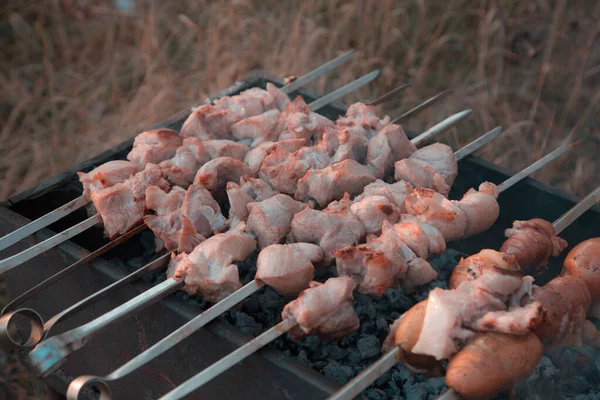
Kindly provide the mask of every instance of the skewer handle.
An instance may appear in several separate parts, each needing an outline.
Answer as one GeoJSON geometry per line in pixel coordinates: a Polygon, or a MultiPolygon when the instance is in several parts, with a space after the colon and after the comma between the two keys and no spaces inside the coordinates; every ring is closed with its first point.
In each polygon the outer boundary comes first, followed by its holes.
{"type": "Polygon", "coordinates": [[[91,321],[79,327],[48,339],[42,342],[28,355],[27,362],[39,375],[46,376],[60,367],[71,353],[81,348],[91,339],[92,335],[97,334],[114,322],[119,321],[160,300],[183,286],[183,280],[168,279],[163,282],[114,309],[91,321]]]}
{"type": "Polygon", "coordinates": [[[309,104],[310,110],[314,112],[322,108],[326,105],[337,100],[365,85],[373,80],[379,76],[380,72],[379,70],[375,70],[368,74],[326,95],[320,98],[309,104]]]}
{"type": "Polygon", "coordinates": [[[0,261],[0,274],[4,273],[13,268],[50,249],[77,235],[90,228],[98,223],[102,222],[102,217],[98,214],[97,214],[55,235],[50,238],[27,249],[15,255],[0,261]]]}
{"type": "Polygon", "coordinates": [[[556,236],[565,229],[585,212],[599,202],[600,202],[600,187],[598,187],[573,207],[556,220],[553,224],[554,229],[556,236]]]}
{"type": "Polygon", "coordinates": [[[344,387],[328,398],[328,400],[352,400],[382,375],[396,364],[399,360],[401,356],[401,351],[399,347],[395,347],[394,349],[388,352],[376,361],[345,385],[344,387]]]}
{"type": "Polygon", "coordinates": [[[285,319],[259,336],[249,342],[223,358],[160,398],[160,400],[171,400],[180,399],[189,394],[233,366],[252,354],[285,333],[295,326],[296,322],[291,319],[285,319]]]}
{"type": "Polygon", "coordinates": [[[123,377],[138,369],[150,361],[176,345],[238,303],[251,295],[264,286],[264,283],[258,280],[253,280],[237,291],[228,296],[185,324],[175,331],[142,353],[114,371],[106,377],[109,380],[115,380],[123,377]]]}
{"type": "Polygon", "coordinates": [[[0,238],[0,252],[30,235],[46,227],[78,209],[84,206],[91,201],[82,195],[64,205],[16,230],[0,238]]]}
{"type": "Polygon", "coordinates": [[[455,114],[445,119],[439,123],[430,128],[410,141],[416,146],[418,146],[432,137],[444,131],[454,125],[467,116],[473,111],[470,109],[468,109],[455,114]]]}
{"type": "Polygon", "coordinates": [[[334,59],[329,61],[306,74],[291,82],[287,85],[281,88],[284,93],[288,94],[300,88],[306,84],[316,79],[324,74],[333,70],[342,64],[351,59],[354,54],[354,50],[351,50],[334,59]]]}

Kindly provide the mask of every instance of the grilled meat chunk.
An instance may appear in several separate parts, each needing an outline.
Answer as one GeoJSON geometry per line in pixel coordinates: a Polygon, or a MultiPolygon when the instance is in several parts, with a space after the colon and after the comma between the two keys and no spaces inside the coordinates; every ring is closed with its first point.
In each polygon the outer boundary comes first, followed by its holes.
{"type": "Polygon", "coordinates": [[[127,156],[128,160],[144,166],[149,163],[157,164],[165,160],[170,159],[175,156],[177,149],[183,144],[183,138],[174,130],[164,128],[147,131],[139,134],[135,137],[132,150],[127,156]]]}
{"type": "Polygon", "coordinates": [[[241,161],[228,157],[221,157],[210,161],[203,166],[197,173],[194,179],[194,184],[201,184],[209,190],[216,190],[226,185],[228,181],[238,182],[242,176],[251,176],[252,173],[249,167],[241,161]]]}
{"type": "Polygon", "coordinates": [[[194,137],[185,137],[182,144],[177,150],[174,157],[170,159],[160,162],[159,166],[161,167],[163,174],[171,183],[184,187],[190,186],[199,168],[211,159],[208,151],[199,139],[194,137]]]}
{"type": "Polygon", "coordinates": [[[381,179],[391,176],[394,171],[395,162],[408,158],[417,151],[415,146],[408,138],[400,125],[390,124],[381,129],[376,135],[369,140],[366,158],[367,165],[369,166],[377,178],[381,179]]]}
{"type": "Polygon", "coordinates": [[[128,161],[119,160],[115,160],[104,163],[87,173],[79,172],[77,174],[83,186],[83,196],[88,197],[93,192],[122,182],[144,169],[139,164],[128,161]]]}

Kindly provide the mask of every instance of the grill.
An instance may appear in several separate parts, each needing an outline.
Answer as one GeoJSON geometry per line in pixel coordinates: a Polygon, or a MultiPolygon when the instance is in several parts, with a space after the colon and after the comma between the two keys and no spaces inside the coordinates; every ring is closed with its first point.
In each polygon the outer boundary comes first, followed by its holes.
{"type": "MultiPolygon", "coordinates": [[[[298,342],[280,338],[274,343],[218,377],[192,394],[189,398],[206,399],[324,399],[351,377],[354,369],[368,365],[381,355],[380,346],[390,322],[413,304],[423,299],[431,288],[445,285],[453,266],[461,255],[472,254],[483,248],[499,249],[504,237],[503,232],[515,219],[543,218],[552,222],[580,199],[527,177],[499,198],[500,216],[492,228],[479,235],[452,243],[446,253],[435,262],[441,271],[438,280],[406,297],[397,289],[378,300],[355,294],[355,306],[361,318],[361,329],[337,344],[311,337],[298,342]]],[[[280,320],[284,299],[267,287],[245,302],[241,310],[229,312],[146,366],[124,378],[111,383],[113,398],[157,398],[235,349],[280,320]]],[[[154,344],[206,308],[204,301],[178,292],[104,331],[70,357],[62,367],[44,379],[48,385],[62,394],[73,379],[83,374],[104,375],[154,344]]],[[[78,270],[32,298],[25,305],[38,311],[45,320],[156,258],[152,232],[144,231],[90,263],[90,267],[78,270]]],[[[125,158],[133,143],[132,139],[25,192],[10,198],[0,208],[0,235],[6,234],[79,196],[82,190],[75,172],[88,171],[106,161],[125,158]]],[[[100,228],[93,228],[4,274],[12,297],[20,294],[107,243],[100,228]]],[[[58,325],[51,331],[54,335],[76,327],[116,307],[165,278],[162,271],[150,274],[88,307],[58,325]]],[[[376,388],[363,393],[366,398],[383,399],[395,394],[410,398],[423,398],[441,393],[444,379],[412,379],[410,386],[397,388],[408,379],[399,367],[376,382],[376,388]]],[[[510,171],[475,157],[469,157],[459,162],[459,174],[454,183],[449,198],[458,198],[469,189],[484,181],[499,183],[512,175],[510,171]]],[[[591,237],[600,236],[600,208],[596,207],[588,211],[560,235],[570,243],[575,244],[591,237]]],[[[79,210],[35,235],[0,253],[1,259],[17,253],[85,219],[87,215],[84,210],[79,210]]],[[[282,86],[282,81],[262,71],[256,71],[207,101],[254,87],[264,88],[268,81],[282,86]]],[[[535,279],[538,284],[546,282],[558,273],[567,250],[553,260],[546,274],[535,279]]],[[[155,126],[179,130],[191,110],[186,110],[155,126]]],[[[254,277],[256,256],[240,265],[240,278],[246,283],[254,277]]],[[[344,113],[346,108],[342,103],[332,103],[319,111],[327,117],[335,118],[344,113]]],[[[303,89],[296,91],[308,101],[318,98],[317,94],[303,89]]],[[[588,394],[594,389],[589,384],[577,393],[588,394]]],[[[93,399],[97,394],[90,390],[86,394],[93,399]]]]}

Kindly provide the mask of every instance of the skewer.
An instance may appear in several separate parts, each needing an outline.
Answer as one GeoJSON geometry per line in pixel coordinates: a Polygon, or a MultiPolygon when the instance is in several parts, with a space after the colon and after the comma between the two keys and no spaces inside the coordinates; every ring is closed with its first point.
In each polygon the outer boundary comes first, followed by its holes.
{"type": "MultiPolygon", "coordinates": [[[[106,398],[110,398],[110,391],[109,382],[120,379],[136,370],[173,347],[213,320],[262,288],[266,284],[256,278],[240,289],[206,310],[206,311],[194,318],[166,337],[105,377],[93,376],[82,376],[76,379],[69,387],[66,397],[71,400],[76,400],[82,388],[89,384],[94,384],[105,394],[106,398]]],[[[465,147],[470,151],[458,151],[460,160],[490,142],[500,134],[502,127],[496,127],[465,147]]]]}
{"type": "Polygon", "coordinates": [[[415,114],[420,111],[439,100],[449,94],[452,90],[446,90],[430,98],[424,102],[414,107],[391,121],[391,123],[397,123],[402,120],[413,114],[415,114]]]}
{"type": "MultiPolygon", "coordinates": [[[[88,204],[90,200],[83,196],[80,196],[75,199],[45,215],[10,233],[0,238],[0,251],[5,249],[20,241],[30,235],[44,228],[70,214],[76,210],[88,204]]],[[[322,65],[282,87],[281,89],[284,93],[288,94],[298,89],[321,76],[335,69],[350,60],[354,54],[354,50],[351,50],[338,57],[322,65]]],[[[0,269],[0,273],[5,272],[0,269]]]]}
{"type": "MultiPolygon", "coordinates": [[[[81,347],[73,346],[73,342],[84,340],[106,328],[111,323],[121,318],[121,313],[130,314],[169,295],[175,290],[182,288],[184,284],[183,280],[176,281],[172,278],[168,281],[173,281],[173,285],[165,285],[162,289],[150,290],[139,295],[135,298],[111,311],[111,319],[101,317],[85,325],[52,338],[48,339],[35,348],[29,355],[30,364],[41,375],[47,375],[62,364],[70,353],[66,350],[71,347],[74,351],[81,347]],[[143,301],[150,296],[156,297],[151,301],[143,301]],[[93,322],[100,320],[97,324],[93,322]]],[[[242,288],[243,293],[235,293],[211,308],[211,313],[201,315],[202,319],[200,327],[206,324],[226,310],[264,286],[251,283],[242,288]],[[232,305],[223,310],[223,305],[232,305]]],[[[489,142],[499,134],[501,130],[500,126],[476,140],[477,146],[470,145],[472,152],[489,142]]],[[[97,293],[78,303],[78,309],[87,302],[96,298],[97,293]]],[[[123,283],[119,281],[112,285],[120,287],[123,283]]],[[[448,118],[455,122],[459,121],[453,116],[448,118]]],[[[153,355],[151,359],[157,356],[153,355]]]]}
{"type": "Polygon", "coordinates": [[[407,82],[405,82],[396,88],[381,96],[375,99],[368,102],[367,104],[374,106],[378,105],[386,101],[391,97],[411,86],[411,84],[407,82]]]}
{"type": "MultiPolygon", "coordinates": [[[[384,355],[377,361],[359,374],[336,393],[328,398],[328,400],[347,400],[352,399],[364,390],[384,373],[395,365],[403,356],[403,351],[400,347],[396,347],[384,355]]],[[[556,235],[565,229],[587,210],[600,201],[600,186],[566,212],[553,223],[556,235]]],[[[457,400],[461,397],[452,389],[448,389],[437,398],[437,400],[457,400]]]]}
{"type": "MultiPolygon", "coordinates": [[[[102,222],[101,214],[97,214],[58,234],[19,253],[0,261],[0,274],[4,273],[11,269],[16,267],[36,256],[85,231],[98,223],[102,222]]],[[[320,109],[329,103],[337,100],[349,93],[368,83],[374,79],[379,75],[379,70],[376,70],[320,98],[309,104],[312,109],[320,109]]]]}
{"type": "MultiPolygon", "coordinates": [[[[11,346],[30,347],[34,346],[47,336],[47,331],[56,323],[72,314],[72,312],[63,312],[52,318],[53,324],[44,324],[42,317],[34,311],[26,308],[16,310],[16,307],[65,276],[87,263],[146,228],[145,224],[141,225],[118,238],[54,275],[18,297],[6,306],[0,315],[0,343],[3,340],[11,346]],[[28,320],[32,330],[30,336],[24,343],[11,335],[6,329],[7,325],[16,314],[28,320]],[[35,335],[34,329],[42,329],[43,335],[35,335]]],[[[412,140],[427,139],[456,123],[472,111],[467,110],[448,118],[427,131],[427,138],[421,135],[412,140]]],[[[492,140],[501,132],[499,126],[496,133],[487,133],[466,147],[477,145],[477,149],[492,140]]],[[[106,292],[102,291],[92,295],[78,303],[78,310],[87,304],[91,304],[106,292]]],[[[379,97],[379,99],[388,98],[391,93],[398,93],[400,89],[405,88],[407,83],[379,97]]],[[[110,288],[115,289],[121,286],[111,284],[110,288]]],[[[127,277],[122,279],[131,282],[127,277]]],[[[458,160],[463,158],[459,156],[458,160]]]]}

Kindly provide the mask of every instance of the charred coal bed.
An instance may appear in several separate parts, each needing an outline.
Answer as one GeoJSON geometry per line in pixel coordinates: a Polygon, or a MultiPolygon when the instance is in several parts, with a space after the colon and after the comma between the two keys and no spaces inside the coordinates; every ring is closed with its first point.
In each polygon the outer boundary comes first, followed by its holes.
{"type": "MultiPolygon", "coordinates": [[[[460,258],[486,248],[499,248],[503,238],[503,231],[516,219],[542,218],[552,221],[573,205],[577,200],[555,189],[531,180],[525,180],[500,197],[500,217],[492,228],[474,238],[453,243],[453,247],[431,263],[439,273],[438,280],[408,296],[400,289],[390,290],[382,298],[355,293],[354,306],[362,322],[358,331],[336,342],[310,337],[297,341],[285,335],[269,346],[340,384],[346,383],[381,355],[381,345],[388,333],[389,326],[399,315],[424,298],[435,287],[445,288],[452,270],[460,258]]],[[[516,389],[517,398],[532,399],[600,399],[600,358],[593,349],[581,347],[558,350],[544,357],[531,377],[516,389]]],[[[131,140],[30,190],[12,198],[4,205],[10,212],[0,206],[0,222],[15,223],[9,213],[15,213],[34,219],[82,193],[75,172],[91,170],[94,166],[112,159],[122,159],[130,149],[131,140]]],[[[375,382],[362,394],[369,399],[433,399],[446,389],[444,378],[428,378],[412,374],[399,363],[375,382]]],[[[220,321],[234,326],[246,334],[256,336],[281,321],[281,313],[287,300],[266,286],[245,301],[239,309],[233,310],[220,317],[220,321]]],[[[139,268],[156,257],[153,233],[145,231],[102,256],[109,267],[93,275],[93,287],[98,290],[117,277],[110,271],[130,272],[139,268]],[[105,281],[95,282],[100,276],[105,281]]],[[[500,183],[511,173],[474,157],[460,161],[459,173],[449,197],[458,198],[471,187],[485,181],[500,183]]],[[[63,389],[77,375],[88,373],[96,363],[103,364],[107,351],[100,346],[89,355],[82,354],[68,369],[56,371],[63,389]]],[[[573,245],[599,234],[600,212],[591,210],[561,235],[573,245]]],[[[47,299],[32,303],[32,308],[44,308],[51,303],[50,315],[80,300],[70,294],[72,288],[66,282],[61,296],[52,298],[51,287],[47,299]]],[[[101,229],[95,228],[73,239],[74,243],[90,251],[106,243],[101,229]]],[[[7,275],[7,282],[17,288],[14,297],[41,280],[17,269],[7,275]]],[[[221,95],[230,95],[253,86],[264,87],[267,81],[277,81],[261,72],[225,90],[221,95]]],[[[239,265],[241,281],[245,283],[254,278],[256,258],[255,254],[239,265]]],[[[56,232],[84,219],[86,213],[81,210],[50,227],[56,232]]],[[[199,313],[208,306],[202,299],[179,292],[173,295],[185,301],[199,313]]],[[[163,271],[145,276],[136,291],[166,279],[163,271]]],[[[562,259],[553,259],[549,272],[538,280],[540,285],[560,272],[562,259]]],[[[160,125],[178,130],[187,114],[183,113],[160,125]]],[[[68,265],[60,256],[40,261],[61,269],[68,265]]],[[[174,321],[168,315],[162,314],[152,319],[155,323],[173,327],[174,321]]],[[[323,109],[330,118],[345,111],[342,107],[334,106],[323,109]]],[[[319,272],[315,280],[324,281],[335,272],[332,268],[319,272]]],[[[133,341],[122,345],[121,351],[133,351],[133,341]]],[[[266,398],[260,393],[255,393],[247,398],[266,398]]],[[[314,98],[314,94],[301,92],[306,99],[314,98]]],[[[109,347],[112,343],[109,336],[104,344],[109,347]]],[[[106,365],[103,373],[115,367],[106,365]]],[[[294,394],[292,398],[307,398],[294,394]]]]}

